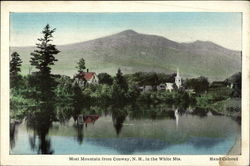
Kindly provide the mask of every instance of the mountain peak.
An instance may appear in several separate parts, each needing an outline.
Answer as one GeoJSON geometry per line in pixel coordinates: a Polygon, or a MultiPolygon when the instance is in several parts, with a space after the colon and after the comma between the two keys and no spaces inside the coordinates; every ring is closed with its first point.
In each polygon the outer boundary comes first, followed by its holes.
{"type": "Polygon", "coordinates": [[[127,30],[121,32],[118,34],[122,34],[131,35],[138,34],[138,33],[131,29],[127,29],[127,30]]]}
{"type": "Polygon", "coordinates": [[[215,44],[213,42],[209,41],[196,40],[194,43],[198,43],[209,44],[215,44]]]}

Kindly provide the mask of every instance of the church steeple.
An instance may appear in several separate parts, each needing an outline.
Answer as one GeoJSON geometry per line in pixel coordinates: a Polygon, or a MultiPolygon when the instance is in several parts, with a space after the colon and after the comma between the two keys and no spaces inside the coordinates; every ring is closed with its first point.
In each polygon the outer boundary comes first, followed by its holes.
{"type": "Polygon", "coordinates": [[[177,77],[179,77],[179,68],[177,68],[177,77]]]}
{"type": "Polygon", "coordinates": [[[178,89],[182,86],[182,83],[181,78],[179,72],[179,68],[177,68],[177,74],[175,78],[175,83],[178,89]]]}

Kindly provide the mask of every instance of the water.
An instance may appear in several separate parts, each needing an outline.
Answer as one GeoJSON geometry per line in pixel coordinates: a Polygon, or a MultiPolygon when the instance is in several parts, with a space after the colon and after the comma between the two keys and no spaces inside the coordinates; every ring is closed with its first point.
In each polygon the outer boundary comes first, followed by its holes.
{"type": "Polygon", "coordinates": [[[228,117],[209,114],[202,116],[188,113],[188,111],[170,110],[157,111],[153,113],[146,110],[137,112],[134,110],[129,109],[124,112],[100,112],[93,115],[100,116],[95,119],[88,118],[88,115],[83,115],[85,119],[82,124],[78,124],[72,117],[64,122],[53,122],[46,126],[46,123],[39,123],[43,127],[28,127],[26,120],[20,124],[15,126],[14,136],[11,140],[11,149],[10,154],[36,154],[40,153],[47,154],[96,154],[100,155],[109,154],[147,154],[152,155],[163,154],[192,155],[227,154],[232,147],[236,138],[240,133],[240,125],[235,121],[228,117]]]}

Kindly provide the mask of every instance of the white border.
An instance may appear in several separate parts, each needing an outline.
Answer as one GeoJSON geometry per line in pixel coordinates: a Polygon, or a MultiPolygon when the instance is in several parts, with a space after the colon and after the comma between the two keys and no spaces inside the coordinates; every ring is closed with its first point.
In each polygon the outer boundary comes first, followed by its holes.
{"type": "MultiPolygon", "coordinates": [[[[1,137],[0,165],[168,165],[210,165],[249,165],[249,92],[249,76],[250,78],[249,70],[250,34],[250,11],[249,13],[250,3],[246,1],[163,1],[111,1],[85,1],[81,2],[67,1],[18,1],[9,1],[11,2],[2,1],[1,4],[1,85],[1,137]],[[220,155],[173,155],[181,158],[181,162],[176,161],[166,162],[159,161],[157,162],[149,161],[151,162],[102,162],[104,161],[97,162],[69,161],[68,159],[70,155],[9,155],[9,73],[9,12],[243,12],[243,29],[242,34],[243,40],[242,51],[243,55],[242,60],[242,79],[243,81],[242,88],[242,155],[237,156],[239,161],[235,163],[231,162],[226,162],[210,161],[209,157],[224,157],[220,155]]],[[[74,155],[74,157],[82,157],[85,155],[74,155]]],[[[150,155],[140,155],[150,157],[150,155]]],[[[124,157],[128,155],[121,155],[124,157]]]]}

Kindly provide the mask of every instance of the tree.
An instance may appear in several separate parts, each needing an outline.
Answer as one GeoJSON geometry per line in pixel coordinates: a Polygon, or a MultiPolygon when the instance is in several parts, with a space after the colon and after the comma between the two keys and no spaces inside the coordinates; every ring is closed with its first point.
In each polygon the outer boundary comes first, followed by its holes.
{"type": "Polygon", "coordinates": [[[10,68],[10,75],[13,76],[17,76],[19,71],[20,73],[21,71],[21,67],[20,69],[22,61],[19,54],[17,52],[13,52],[11,55],[10,68]]]}
{"type": "Polygon", "coordinates": [[[38,81],[35,86],[37,89],[42,95],[39,95],[41,100],[51,100],[51,97],[54,96],[53,89],[55,86],[55,82],[51,75],[51,66],[58,60],[53,56],[59,53],[60,51],[56,49],[56,46],[50,43],[52,41],[53,35],[52,35],[55,31],[55,29],[51,29],[48,23],[44,28],[42,32],[43,36],[42,38],[37,38],[40,43],[36,44],[37,49],[33,50],[35,51],[31,53],[31,59],[30,61],[31,65],[35,66],[38,71],[34,75],[38,81]]]}
{"type": "Polygon", "coordinates": [[[197,93],[202,93],[208,90],[209,86],[209,83],[207,78],[202,76],[201,76],[197,78],[188,79],[185,81],[184,86],[186,88],[195,89],[193,90],[197,93]]]}
{"type": "Polygon", "coordinates": [[[126,96],[126,94],[128,90],[128,86],[127,82],[120,69],[118,69],[117,73],[114,79],[114,81],[112,87],[112,96],[114,100],[115,101],[119,101],[117,102],[122,103],[124,100],[126,96]]]}
{"type": "Polygon", "coordinates": [[[77,64],[76,68],[77,68],[79,73],[84,71],[84,69],[86,69],[85,65],[85,61],[82,57],[77,64]]]}
{"type": "Polygon", "coordinates": [[[17,87],[19,83],[18,81],[22,78],[21,77],[18,73],[21,71],[21,67],[20,69],[22,61],[19,54],[17,52],[13,52],[11,55],[10,68],[10,86],[12,89],[15,85],[17,87]]]}
{"type": "Polygon", "coordinates": [[[114,81],[115,79],[115,83],[117,83],[119,87],[125,91],[126,93],[128,89],[128,85],[126,80],[124,76],[123,75],[123,74],[120,69],[121,68],[119,68],[116,75],[114,81]]]}
{"type": "Polygon", "coordinates": [[[60,51],[56,49],[55,45],[49,43],[52,41],[53,35],[51,35],[55,32],[55,28],[51,30],[49,24],[47,24],[44,28],[42,32],[43,36],[42,38],[38,38],[38,41],[41,43],[36,44],[37,49],[32,52],[31,55],[32,56],[30,61],[31,65],[35,66],[43,76],[49,76],[51,72],[51,70],[50,66],[55,64],[53,63],[58,60],[53,56],[59,53],[60,51]]]}
{"type": "Polygon", "coordinates": [[[109,74],[105,73],[102,73],[98,74],[98,76],[99,84],[103,84],[112,85],[113,83],[113,79],[109,74]]]}
{"type": "Polygon", "coordinates": [[[228,86],[229,84],[233,90],[232,94],[230,95],[233,97],[241,97],[241,85],[242,79],[241,72],[240,72],[233,74],[233,75],[225,80],[225,82],[228,86]]]}

